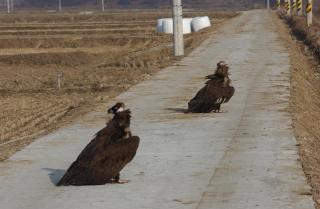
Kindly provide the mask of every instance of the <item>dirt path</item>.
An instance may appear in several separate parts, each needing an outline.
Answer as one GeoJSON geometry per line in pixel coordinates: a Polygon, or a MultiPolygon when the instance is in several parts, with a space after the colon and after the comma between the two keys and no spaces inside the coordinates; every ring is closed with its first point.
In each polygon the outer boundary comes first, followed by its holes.
{"type": "Polygon", "coordinates": [[[302,42],[298,41],[294,36],[287,36],[291,33],[287,25],[276,16],[274,16],[274,22],[278,27],[279,35],[288,49],[290,55],[291,65],[290,71],[291,73],[291,109],[293,116],[293,123],[295,134],[297,138],[299,147],[300,155],[304,170],[312,186],[312,191],[317,208],[320,209],[320,160],[319,149],[320,151],[320,142],[319,138],[320,134],[320,120],[319,122],[320,114],[320,99],[319,95],[320,89],[320,78],[319,73],[320,67],[318,63],[313,59],[312,54],[305,46],[302,42]]]}
{"type": "Polygon", "coordinates": [[[240,17],[234,19],[177,65],[167,68],[154,76],[149,80],[135,86],[116,98],[127,103],[133,113],[132,131],[141,137],[142,142],[134,162],[123,171],[122,178],[132,180],[128,185],[110,185],[91,187],[72,187],[58,188],[54,186],[66,169],[97,130],[103,125],[105,116],[105,106],[91,113],[69,126],[41,138],[0,165],[0,202],[3,207],[13,209],[93,208],[114,209],[130,209],[134,208],[145,209],[169,208],[174,209],[249,209],[254,208],[271,209],[310,209],[314,207],[309,188],[302,170],[293,133],[291,116],[288,111],[290,91],[290,61],[287,49],[277,33],[277,25],[269,24],[273,19],[271,14],[262,10],[244,12],[240,17]],[[180,111],[186,107],[187,102],[203,84],[203,77],[211,72],[219,60],[225,60],[230,64],[233,83],[236,89],[236,94],[229,104],[222,108],[227,112],[223,114],[185,114],[180,111]]]}

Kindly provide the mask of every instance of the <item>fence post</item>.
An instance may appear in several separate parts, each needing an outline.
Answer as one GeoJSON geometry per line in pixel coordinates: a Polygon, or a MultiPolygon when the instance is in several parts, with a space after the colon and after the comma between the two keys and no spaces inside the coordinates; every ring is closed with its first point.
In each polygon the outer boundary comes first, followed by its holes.
{"type": "Polygon", "coordinates": [[[312,0],[308,0],[306,7],[307,19],[307,25],[309,28],[312,24],[313,16],[313,9],[312,0]]]}
{"type": "Polygon", "coordinates": [[[285,5],[287,13],[287,15],[291,15],[291,6],[290,1],[292,0],[285,0],[285,5]]]}
{"type": "Polygon", "coordinates": [[[298,16],[302,16],[302,3],[303,5],[302,0],[297,0],[297,8],[298,16]]]}
{"type": "Polygon", "coordinates": [[[11,4],[10,6],[10,0],[7,0],[7,13],[10,13],[10,8],[11,4]]]}
{"type": "Polygon", "coordinates": [[[297,6],[296,8],[297,4],[296,5],[297,1],[296,0],[292,0],[292,15],[296,15],[297,13],[297,6]]]}
{"type": "Polygon", "coordinates": [[[14,12],[14,0],[10,0],[11,4],[11,12],[14,12]]]}
{"type": "Polygon", "coordinates": [[[57,84],[58,88],[58,90],[60,90],[62,85],[63,73],[59,73],[58,76],[57,84]]]}
{"type": "Polygon", "coordinates": [[[276,9],[279,10],[281,9],[281,4],[280,0],[276,0],[276,9]]]}
{"type": "Polygon", "coordinates": [[[103,12],[105,11],[105,5],[104,0],[101,0],[102,13],[103,12]]]}
{"type": "Polygon", "coordinates": [[[62,0],[59,0],[58,5],[59,3],[58,8],[59,6],[58,11],[61,12],[62,10],[62,0]]]}

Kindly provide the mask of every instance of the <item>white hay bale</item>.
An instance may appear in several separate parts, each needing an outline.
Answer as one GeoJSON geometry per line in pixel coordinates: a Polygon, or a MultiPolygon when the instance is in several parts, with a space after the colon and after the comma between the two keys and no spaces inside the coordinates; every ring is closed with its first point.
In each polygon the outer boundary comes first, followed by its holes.
{"type": "Polygon", "coordinates": [[[191,23],[192,29],[195,33],[196,32],[204,28],[212,26],[211,25],[209,18],[206,16],[204,17],[199,17],[193,18],[191,23]]]}
{"type": "Polygon", "coordinates": [[[211,25],[211,24],[210,20],[208,16],[204,16],[203,18],[202,16],[204,24],[206,27],[210,27],[211,25]]]}
{"type": "Polygon", "coordinates": [[[94,14],[94,11],[83,11],[78,13],[81,15],[90,15],[94,14]]]}
{"type": "Polygon", "coordinates": [[[196,32],[204,28],[204,27],[203,25],[200,17],[197,17],[193,18],[191,23],[192,31],[195,32],[196,32]]]}
{"type": "Polygon", "coordinates": [[[190,34],[192,30],[191,31],[191,26],[192,18],[184,18],[183,21],[183,34],[190,34]]]}
{"type": "Polygon", "coordinates": [[[166,18],[164,19],[163,20],[163,32],[169,34],[173,34],[173,22],[172,18],[166,18]]]}
{"type": "Polygon", "coordinates": [[[158,19],[157,22],[157,26],[156,31],[159,33],[163,33],[164,32],[163,29],[163,20],[165,19],[158,19]]]}
{"type": "MultiPolygon", "coordinates": [[[[203,28],[208,27],[211,25],[208,17],[198,17],[196,18],[183,18],[183,34],[189,34],[193,31],[197,31],[202,29],[203,28]]],[[[157,27],[156,29],[158,33],[162,33],[173,34],[173,19],[171,18],[163,18],[157,20],[157,27]]]]}

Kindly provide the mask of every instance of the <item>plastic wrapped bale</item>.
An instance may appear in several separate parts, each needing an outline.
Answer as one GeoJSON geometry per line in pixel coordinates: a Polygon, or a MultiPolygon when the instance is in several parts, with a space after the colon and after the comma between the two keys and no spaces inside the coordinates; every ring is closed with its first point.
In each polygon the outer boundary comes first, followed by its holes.
{"type": "Polygon", "coordinates": [[[173,22],[172,18],[166,18],[164,19],[163,20],[163,32],[169,34],[173,34],[173,22]]]}
{"type": "Polygon", "coordinates": [[[203,20],[205,27],[210,27],[211,25],[211,24],[210,20],[208,16],[203,16],[205,17],[201,17],[203,20]]]}
{"type": "Polygon", "coordinates": [[[195,32],[196,32],[204,28],[204,27],[203,25],[200,17],[196,17],[192,19],[191,23],[192,31],[195,32]]]}
{"type": "Polygon", "coordinates": [[[191,22],[192,30],[192,31],[196,32],[204,28],[210,27],[211,25],[209,18],[206,16],[204,17],[199,17],[193,18],[191,22]]]}
{"type": "Polygon", "coordinates": [[[192,30],[191,31],[191,26],[192,18],[184,18],[183,21],[183,34],[190,34],[192,30]]]}
{"type": "Polygon", "coordinates": [[[163,23],[164,19],[158,19],[157,22],[157,26],[156,31],[159,33],[163,33],[164,32],[163,29],[163,23]]]}

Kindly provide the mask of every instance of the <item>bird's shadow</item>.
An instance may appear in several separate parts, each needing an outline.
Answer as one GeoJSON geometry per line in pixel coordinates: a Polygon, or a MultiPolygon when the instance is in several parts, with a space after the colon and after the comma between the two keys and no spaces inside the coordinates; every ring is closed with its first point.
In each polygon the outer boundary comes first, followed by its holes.
{"type": "Polygon", "coordinates": [[[67,170],[61,169],[56,169],[48,168],[44,168],[42,169],[48,171],[48,175],[50,179],[50,180],[54,185],[58,185],[57,184],[61,178],[62,178],[66,171],[67,170]]]}
{"type": "Polygon", "coordinates": [[[173,111],[179,113],[189,113],[188,109],[182,108],[166,108],[166,110],[173,111]]]}

